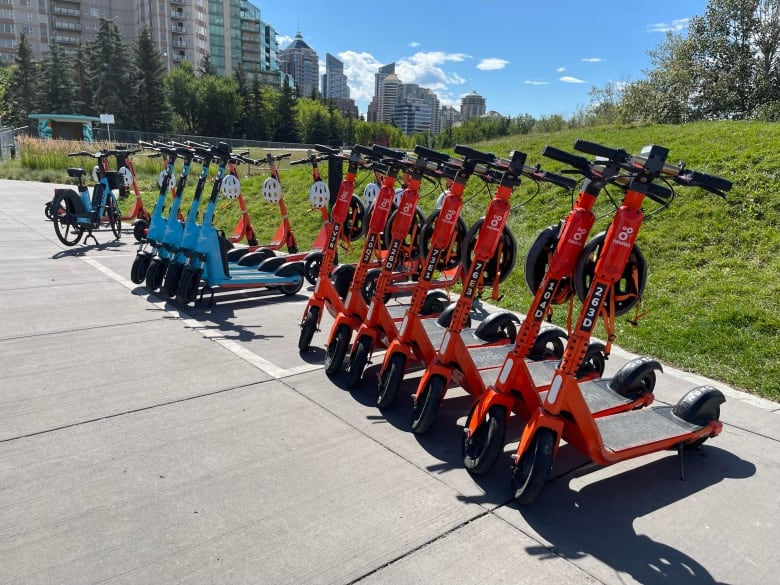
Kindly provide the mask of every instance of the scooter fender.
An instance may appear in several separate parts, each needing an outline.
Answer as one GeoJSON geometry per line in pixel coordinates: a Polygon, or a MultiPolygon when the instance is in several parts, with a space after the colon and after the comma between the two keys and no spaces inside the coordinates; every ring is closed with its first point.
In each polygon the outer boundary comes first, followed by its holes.
{"type": "Polygon", "coordinates": [[[483,395],[477,399],[472,416],[470,417],[469,424],[465,429],[469,437],[476,432],[479,427],[484,421],[490,408],[495,405],[499,405],[503,407],[505,411],[507,420],[509,418],[513,405],[513,398],[508,394],[500,393],[489,387],[483,395]]]}
{"type": "Polygon", "coordinates": [[[337,315],[332,325],[328,338],[328,345],[334,340],[336,333],[341,326],[344,325],[349,328],[349,330],[353,332],[360,326],[361,322],[356,316],[346,314],[342,312],[337,315]]]}
{"type": "Polygon", "coordinates": [[[443,377],[446,382],[444,386],[445,390],[445,394],[452,376],[452,372],[450,368],[444,366],[437,361],[435,361],[427,367],[420,380],[414,396],[415,402],[422,392],[426,387],[431,377],[435,375],[439,375],[443,377]]]}
{"type": "Polygon", "coordinates": [[[546,413],[543,408],[538,408],[531,416],[524,428],[515,456],[515,462],[519,462],[522,457],[529,447],[538,429],[546,427],[551,429],[556,434],[556,441],[553,458],[556,458],[564,428],[564,420],[557,417],[554,417],[546,413]]]}
{"type": "Polygon", "coordinates": [[[389,344],[383,359],[379,372],[380,376],[389,366],[392,356],[396,353],[403,353],[406,358],[406,364],[417,359],[412,349],[411,344],[402,342],[397,339],[393,339],[389,344]]]}
{"type": "Polygon", "coordinates": [[[663,372],[663,367],[658,361],[648,356],[640,356],[631,360],[621,367],[609,384],[610,389],[623,396],[629,396],[636,393],[639,389],[641,394],[650,394],[650,400],[652,403],[652,392],[653,388],[649,388],[643,391],[636,387],[641,378],[649,371],[656,371],[663,372]]]}

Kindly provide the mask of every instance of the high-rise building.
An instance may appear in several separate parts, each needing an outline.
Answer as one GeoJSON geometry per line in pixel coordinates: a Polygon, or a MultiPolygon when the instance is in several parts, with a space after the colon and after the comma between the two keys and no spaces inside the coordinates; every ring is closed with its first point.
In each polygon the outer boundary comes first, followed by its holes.
{"type": "Polygon", "coordinates": [[[434,92],[427,88],[423,88],[416,84],[402,84],[400,93],[394,107],[393,123],[405,133],[410,134],[417,132],[429,131],[437,135],[440,130],[440,108],[438,98],[434,92]]]}
{"type": "Polygon", "coordinates": [[[344,63],[331,54],[326,52],[326,72],[323,76],[322,91],[323,98],[330,99],[349,99],[349,88],[347,84],[347,77],[344,73],[344,63]]]}
{"type": "Polygon", "coordinates": [[[461,101],[461,120],[465,121],[471,118],[478,117],[484,115],[486,111],[486,105],[485,98],[474,92],[473,92],[463,97],[461,101]]]}
{"type": "Polygon", "coordinates": [[[311,97],[319,88],[319,69],[317,53],[304,41],[299,31],[292,42],[285,48],[279,51],[278,58],[279,70],[291,76],[299,93],[303,97],[311,97]]]}
{"type": "Polygon", "coordinates": [[[169,70],[187,60],[197,68],[207,54],[219,74],[231,74],[239,64],[250,74],[259,75],[265,83],[279,84],[276,33],[272,26],[261,21],[259,8],[245,0],[22,0],[22,7],[14,7],[11,0],[0,0],[0,62],[13,63],[17,43],[24,32],[38,61],[48,54],[50,44],[55,42],[66,52],[75,52],[78,46],[94,41],[101,17],[114,20],[126,44],[132,45],[144,27],[148,28],[169,70]]]}

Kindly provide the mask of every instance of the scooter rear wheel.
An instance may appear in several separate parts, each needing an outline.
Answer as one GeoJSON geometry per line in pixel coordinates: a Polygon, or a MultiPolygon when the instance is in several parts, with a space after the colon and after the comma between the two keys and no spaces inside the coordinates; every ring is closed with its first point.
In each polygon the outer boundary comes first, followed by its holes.
{"type": "Polygon", "coordinates": [[[552,429],[546,428],[540,428],[536,432],[527,451],[521,456],[519,460],[513,467],[512,473],[513,497],[518,504],[531,504],[537,499],[545,485],[552,467],[556,436],[552,429]]]}
{"type": "Polygon", "coordinates": [[[404,376],[406,357],[402,352],[396,352],[391,357],[387,368],[382,371],[379,380],[377,402],[378,407],[384,409],[388,408],[393,404],[399,388],[404,376]]]}
{"type": "Polygon", "coordinates": [[[334,337],[330,341],[326,351],[325,364],[325,371],[328,376],[333,376],[337,374],[343,364],[351,334],[349,327],[343,323],[337,329],[334,337]]]}
{"type": "Polygon", "coordinates": [[[357,387],[362,378],[363,372],[367,363],[371,347],[371,337],[364,335],[358,341],[355,350],[350,357],[350,361],[348,371],[348,386],[351,388],[357,387]]]}
{"type": "Polygon", "coordinates": [[[319,318],[320,308],[316,306],[310,306],[301,325],[301,331],[298,344],[299,351],[302,352],[307,351],[310,347],[311,341],[316,330],[319,318]]]}
{"type": "Polygon", "coordinates": [[[138,253],[131,267],[131,272],[130,276],[131,280],[134,284],[140,284],[144,282],[150,262],[151,262],[152,256],[148,253],[138,253]]]}
{"type": "Polygon", "coordinates": [[[411,428],[413,432],[418,435],[426,433],[432,426],[434,422],[438,411],[439,405],[444,395],[446,381],[443,376],[437,374],[430,377],[422,392],[416,398],[413,405],[411,428]]]}
{"type": "Polygon", "coordinates": [[[138,219],[133,225],[133,234],[136,241],[140,242],[146,239],[146,234],[149,226],[149,222],[144,219],[138,219]]]}
{"type": "Polygon", "coordinates": [[[306,279],[310,284],[314,285],[319,277],[324,255],[320,252],[313,252],[306,256],[304,263],[304,275],[306,279]]]}
{"type": "MultiPolygon", "coordinates": [[[[506,408],[497,404],[490,407],[484,420],[470,436],[464,432],[462,446],[462,453],[464,465],[469,473],[476,475],[481,475],[489,471],[494,465],[503,449],[506,429],[506,408]]],[[[466,419],[465,428],[469,427],[478,403],[475,403],[466,419]]]]}
{"type": "Polygon", "coordinates": [[[67,216],[58,216],[54,221],[55,232],[59,240],[66,246],[74,246],[81,240],[84,230],[66,219],[67,216]]]}
{"type": "Polygon", "coordinates": [[[107,209],[111,230],[116,240],[121,238],[122,221],[121,216],[121,212],[112,197],[109,201],[109,205],[107,209]]]}

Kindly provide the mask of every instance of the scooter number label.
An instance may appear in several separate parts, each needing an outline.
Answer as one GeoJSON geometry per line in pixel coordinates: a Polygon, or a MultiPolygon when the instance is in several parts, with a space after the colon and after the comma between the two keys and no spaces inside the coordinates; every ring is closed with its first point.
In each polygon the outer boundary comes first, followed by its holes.
{"type": "Polygon", "coordinates": [[[607,291],[607,285],[602,283],[595,284],[595,286],[581,324],[580,329],[585,332],[590,333],[595,324],[598,313],[607,291]]]}
{"type": "Polygon", "coordinates": [[[534,320],[538,322],[542,320],[550,303],[554,293],[558,285],[558,281],[551,278],[548,284],[544,291],[537,308],[533,314],[534,320]]]}

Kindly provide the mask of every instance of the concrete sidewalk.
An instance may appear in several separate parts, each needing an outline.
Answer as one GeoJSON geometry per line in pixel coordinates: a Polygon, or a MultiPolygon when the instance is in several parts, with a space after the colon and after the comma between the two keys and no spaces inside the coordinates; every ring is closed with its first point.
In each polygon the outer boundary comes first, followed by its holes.
{"type": "MultiPolygon", "coordinates": [[[[297,349],[298,327],[309,289],[294,297],[236,294],[212,307],[180,308],[129,282],[135,244],[128,225],[120,243],[111,242],[110,232],[96,233],[100,245],[61,246],[42,211],[54,185],[0,180],[0,583],[48,584],[133,583],[266,583],[270,584],[439,583],[769,584],[780,583],[780,406],[710,382],[728,394],[722,409],[723,433],[686,458],[687,481],[680,481],[676,453],[666,452],[603,468],[581,467],[582,457],[565,446],[556,460],[553,478],[536,504],[520,509],[510,502],[510,457],[522,428],[514,418],[507,434],[512,439],[497,467],[475,480],[461,467],[460,432],[470,400],[463,391],[449,391],[432,432],[420,438],[409,432],[409,413],[415,380],[406,380],[404,398],[387,414],[372,406],[376,394],[367,387],[347,392],[343,377],[332,381],[321,371],[330,319],[326,317],[309,353],[301,356],[297,349]]],[[[699,379],[665,367],[656,392],[656,401],[672,404],[699,379]]],[[[629,356],[616,351],[608,370],[617,369],[629,356]]],[[[365,373],[370,380],[378,367],[376,357],[365,373]]]]}

